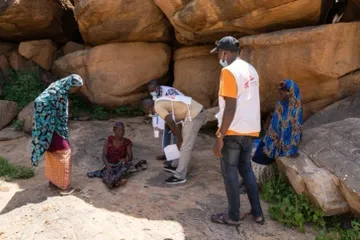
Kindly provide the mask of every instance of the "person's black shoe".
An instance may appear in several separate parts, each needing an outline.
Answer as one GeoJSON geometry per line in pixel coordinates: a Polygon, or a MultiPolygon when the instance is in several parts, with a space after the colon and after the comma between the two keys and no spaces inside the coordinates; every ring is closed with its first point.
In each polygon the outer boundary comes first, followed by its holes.
{"type": "Polygon", "coordinates": [[[167,184],[172,185],[181,184],[186,182],[186,179],[181,179],[174,176],[173,176],[169,178],[164,182],[167,184]]]}
{"type": "Polygon", "coordinates": [[[169,165],[165,166],[164,167],[164,171],[172,173],[175,173],[177,168],[178,167],[172,167],[170,163],[169,165]]]}

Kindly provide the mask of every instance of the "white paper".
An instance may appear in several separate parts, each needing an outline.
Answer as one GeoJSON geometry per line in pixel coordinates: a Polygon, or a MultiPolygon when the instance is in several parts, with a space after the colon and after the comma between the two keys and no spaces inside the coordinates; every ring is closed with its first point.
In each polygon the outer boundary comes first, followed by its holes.
{"type": "Polygon", "coordinates": [[[167,161],[176,160],[174,159],[179,159],[180,157],[180,152],[176,144],[172,144],[174,145],[169,145],[166,147],[164,149],[165,154],[167,161]]]}
{"type": "Polygon", "coordinates": [[[165,121],[159,116],[154,117],[152,118],[152,122],[153,128],[157,128],[161,130],[164,130],[165,126],[165,121]]]}

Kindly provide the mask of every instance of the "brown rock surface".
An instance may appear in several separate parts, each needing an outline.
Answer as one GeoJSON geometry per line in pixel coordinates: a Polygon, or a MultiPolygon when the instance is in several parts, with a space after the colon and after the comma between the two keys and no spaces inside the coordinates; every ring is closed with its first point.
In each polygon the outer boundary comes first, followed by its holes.
{"type": "Polygon", "coordinates": [[[168,26],[168,22],[165,16],[152,0],[111,0],[107,1],[89,0],[76,0],[74,12],[81,33],[85,42],[90,45],[97,45],[115,42],[129,42],[133,41],[158,42],[168,41],[170,38],[170,34],[168,26]]]}
{"type": "Polygon", "coordinates": [[[216,56],[210,54],[210,51],[214,46],[195,46],[193,47],[186,47],[178,49],[175,53],[174,58],[175,63],[174,68],[174,87],[178,89],[186,95],[191,97],[203,105],[207,109],[217,105],[219,83],[219,79],[221,68],[216,56]]]}
{"type": "Polygon", "coordinates": [[[282,79],[292,79],[296,81],[300,88],[303,103],[307,103],[318,100],[332,98],[336,101],[339,97],[345,97],[352,93],[346,89],[346,86],[341,87],[341,78],[346,75],[360,68],[360,44],[358,40],[360,37],[360,22],[344,23],[314,27],[295,29],[241,38],[240,43],[242,48],[241,57],[255,66],[260,76],[261,103],[263,111],[271,111],[276,100],[278,84],[282,79]]]}
{"type": "Polygon", "coordinates": [[[55,59],[56,51],[57,50],[51,40],[37,40],[33,41],[21,42],[19,46],[19,53],[24,57],[32,60],[46,70],[50,70],[55,59]]]}
{"type": "Polygon", "coordinates": [[[311,200],[316,203],[319,198],[330,200],[337,199],[330,207],[340,206],[340,198],[334,198],[337,189],[349,206],[351,210],[360,215],[360,162],[359,157],[360,149],[359,145],[360,141],[359,126],[360,122],[360,118],[349,118],[344,120],[305,130],[300,148],[306,156],[296,160],[286,159],[280,160],[287,170],[286,171],[290,181],[294,187],[298,192],[302,189],[307,192],[311,200]],[[309,180],[305,179],[306,175],[311,180],[311,184],[317,188],[309,189],[309,180]],[[300,181],[305,181],[306,189],[303,189],[304,184],[300,181]],[[335,186],[331,185],[331,178],[335,186]]]}
{"type": "Polygon", "coordinates": [[[69,54],[55,61],[53,68],[53,72],[59,76],[63,77],[75,73],[79,74],[84,80],[84,86],[82,89],[83,94],[88,97],[91,102],[111,107],[137,102],[142,98],[148,95],[144,86],[150,80],[162,77],[168,70],[170,59],[170,49],[167,45],[160,43],[113,43],[95,47],[91,49],[79,51],[69,54]]]}
{"type": "Polygon", "coordinates": [[[70,53],[78,51],[83,50],[86,48],[84,45],[73,42],[68,42],[64,47],[63,51],[64,55],[66,55],[70,53]]]}
{"type": "Polygon", "coordinates": [[[354,95],[342,100],[335,103],[318,112],[310,118],[304,123],[304,129],[308,129],[318,127],[322,125],[344,120],[348,118],[360,118],[360,91],[354,95]]]}
{"type": "Polygon", "coordinates": [[[305,194],[312,202],[314,204],[319,207],[324,211],[325,215],[330,216],[349,212],[349,207],[345,199],[342,195],[339,189],[339,181],[331,172],[315,165],[305,154],[302,153],[297,159],[285,158],[281,158],[277,160],[278,167],[286,176],[289,180],[295,191],[299,194],[305,194]]]}
{"type": "Polygon", "coordinates": [[[15,102],[3,100],[0,100],[0,114],[1,112],[0,119],[0,130],[2,129],[12,121],[16,116],[18,112],[17,105],[15,102]]]}
{"type": "Polygon", "coordinates": [[[12,51],[16,49],[17,49],[17,45],[15,44],[3,42],[0,42],[0,55],[6,55],[4,56],[9,57],[12,51]]]}
{"type": "Polygon", "coordinates": [[[18,139],[24,136],[24,133],[20,131],[17,131],[13,128],[8,127],[1,130],[0,131],[0,141],[8,141],[16,139],[18,139]]]}
{"type": "Polygon", "coordinates": [[[36,68],[36,64],[31,60],[26,59],[22,56],[16,51],[13,51],[10,55],[9,60],[8,58],[11,67],[15,70],[17,71],[22,70],[35,70],[36,68]]]}
{"type": "Polygon", "coordinates": [[[0,55],[0,73],[5,73],[10,69],[10,65],[7,59],[4,55],[0,55]]]}
{"type": "Polygon", "coordinates": [[[316,24],[319,19],[321,11],[321,1],[303,0],[281,0],[259,1],[240,0],[228,2],[221,0],[196,0],[192,1],[184,0],[154,0],[155,2],[168,18],[174,27],[176,32],[176,37],[178,41],[184,44],[207,43],[213,42],[223,36],[230,34],[241,36],[266,32],[287,28],[291,28],[316,24]]]}
{"type": "Polygon", "coordinates": [[[23,0],[19,1],[11,0],[0,0],[0,39],[15,41],[20,41],[37,39],[46,38],[51,36],[55,40],[61,40],[63,32],[61,25],[61,18],[63,13],[62,8],[57,2],[64,3],[70,0],[59,0],[55,1],[43,0],[23,0]]]}
{"type": "Polygon", "coordinates": [[[17,119],[24,122],[23,128],[23,132],[30,134],[31,134],[32,130],[32,123],[34,111],[34,102],[31,102],[23,108],[18,115],[17,119]]]}
{"type": "MultiPolygon", "coordinates": [[[[44,175],[44,161],[40,162],[39,167],[35,168],[36,176],[30,179],[1,183],[1,188],[7,192],[0,192],[0,226],[1,238],[5,240],[72,239],[117,240],[121,239],[152,240],[163,240],[167,239],[180,240],[217,240],[226,239],[249,240],[306,240],[315,238],[311,230],[300,234],[296,229],[286,228],[270,219],[267,213],[267,203],[262,203],[266,220],[266,224],[260,228],[250,217],[243,221],[239,229],[211,223],[210,218],[211,214],[226,211],[227,203],[219,162],[214,160],[212,149],[215,139],[203,134],[199,134],[193,153],[188,180],[184,185],[169,187],[164,184],[164,179],[172,175],[163,172],[163,163],[155,160],[161,145],[161,140],[154,140],[151,125],[144,125],[142,116],[141,118],[120,119],[126,126],[126,137],[132,140],[135,159],[148,159],[148,169],[131,175],[126,185],[117,189],[109,190],[100,179],[88,179],[86,175],[87,171],[100,169],[102,165],[101,154],[104,140],[112,133],[113,122],[103,121],[81,122],[70,121],[70,142],[73,151],[72,166],[72,185],[82,191],[72,196],[59,197],[57,191],[48,187],[48,182],[44,175]]],[[[0,143],[0,153],[12,163],[30,166],[30,153],[28,149],[31,137],[25,137],[21,139],[0,143]]],[[[241,212],[247,212],[251,209],[246,195],[241,195],[241,212]]]]}

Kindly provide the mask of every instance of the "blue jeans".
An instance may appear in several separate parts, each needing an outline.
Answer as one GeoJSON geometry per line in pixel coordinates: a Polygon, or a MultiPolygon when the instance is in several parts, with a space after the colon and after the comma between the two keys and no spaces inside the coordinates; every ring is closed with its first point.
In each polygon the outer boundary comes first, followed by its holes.
{"type": "Polygon", "coordinates": [[[176,144],[177,143],[177,139],[175,135],[172,134],[171,130],[166,123],[165,126],[163,134],[162,145],[162,149],[163,149],[169,145],[171,145],[171,138],[173,139],[172,144],[176,144]]]}
{"type": "Polygon", "coordinates": [[[221,166],[229,207],[228,211],[230,219],[234,221],[240,221],[240,196],[239,187],[238,172],[242,176],[251,207],[251,212],[254,217],[259,217],[263,215],[260,203],[258,187],[254,173],[251,166],[251,155],[253,138],[245,136],[226,136],[224,139],[224,145],[222,151],[223,158],[221,160],[221,166]]]}

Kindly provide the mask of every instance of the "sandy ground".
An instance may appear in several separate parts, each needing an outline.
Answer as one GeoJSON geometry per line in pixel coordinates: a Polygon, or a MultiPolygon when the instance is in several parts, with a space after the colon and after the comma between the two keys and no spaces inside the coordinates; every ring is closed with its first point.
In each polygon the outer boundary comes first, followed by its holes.
{"type": "MultiPolygon", "coordinates": [[[[87,179],[86,171],[99,169],[101,165],[100,155],[103,143],[112,130],[112,122],[71,122],[70,127],[71,142],[73,153],[72,186],[82,189],[81,192],[73,196],[62,197],[54,190],[49,188],[44,173],[44,165],[43,161],[36,170],[36,175],[33,179],[10,182],[0,182],[0,239],[32,240],[73,239],[85,240],[89,239],[104,240],[147,240],[151,239],[162,240],[181,240],[185,239],[204,240],[238,239],[261,240],[297,240],[314,239],[312,233],[303,234],[283,226],[269,219],[267,212],[267,205],[262,203],[267,223],[263,226],[256,225],[249,216],[238,228],[210,223],[210,214],[226,211],[227,204],[218,161],[210,154],[214,139],[206,135],[200,134],[196,143],[187,184],[180,186],[165,186],[164,181],[169,175],[162,170],[162,162],[156,161],[155,156],[160,152],[160,140],[152,138],[151,126],[142,123],[143,118],[122,119],[126,124],[126,136],[134,142],[134,157],[148,160],[148,169],[137,173],[130,178],[126,186],[109,191],[100,179],[87,179]]],[[[0,155],[17,164],[30,166],[29,145],[30,139],[25,137],[20,139],[0,143],[0,155]]],[[[241,196],[241,212],[249,211],[250,207],[246,195],[241,196]]]]}

